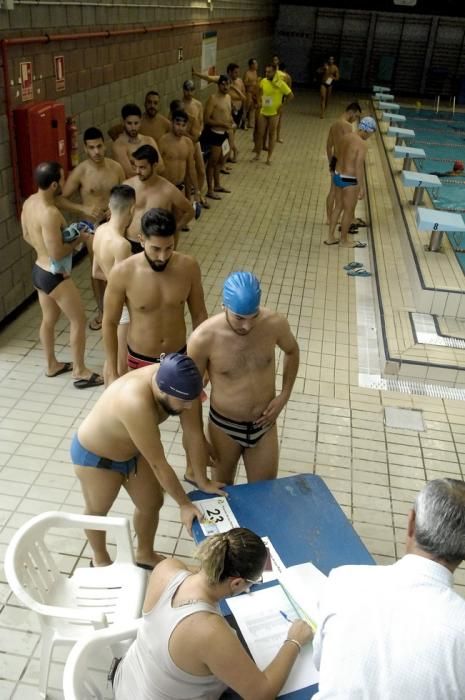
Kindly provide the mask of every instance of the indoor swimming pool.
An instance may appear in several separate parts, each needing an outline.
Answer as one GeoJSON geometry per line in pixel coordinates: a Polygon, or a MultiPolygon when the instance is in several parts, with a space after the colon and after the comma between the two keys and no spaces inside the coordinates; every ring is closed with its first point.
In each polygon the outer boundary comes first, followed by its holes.
{"type": "MultiPolygon", "coordinates": [[[[439,113],[430,109],[403,108],[403,112],[407,118],[405,126],[415,131],[416,137],[410,145],[423,148],[426,154],[426,159],[416,161],[417,169],[427,173],[446,173],[452,170],[454,162],[458,160],[465,163],[465,113],[456,113],[453,118],[450,111],[439,113]]],[[[463,176],[441,177],[442,187],[430,191],[432,204],[435,208],[459,213],[465,218],[465,170],[463,176]]],[[[453,232],[448,234],[449,240],[455,252],[460,265],[465,275],[465,233],[453,232]]]]}

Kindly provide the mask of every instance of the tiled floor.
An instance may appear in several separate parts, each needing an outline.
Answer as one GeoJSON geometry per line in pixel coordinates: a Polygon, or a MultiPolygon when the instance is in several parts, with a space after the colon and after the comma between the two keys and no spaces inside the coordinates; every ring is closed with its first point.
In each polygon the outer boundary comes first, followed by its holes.
{"type": "MultiPolygon", "coordinates": [[[[341,267],[354,257],[351,251],[321,245],[325,237],[324,204],[328,183],[324,146],[329,122],[339,114],[346,101],[333,104],[326,120],[318,120],[316,97],[299,96],[286,114],[284,128],[285,144],[278,147],[273,167],[250,163],[250,132],[239,134],[240,162],[227,180],[233,192],[211,207],[183,240],[182,250],[195,254],[201,264],[209,312],[219,311],[221,282],[233,268],[253,269],[262,280],[264,304],[287,315],[301,346],[301,366],[293,395],[279,422],[281,445],[280,476],[298,472],[315,472],[323,477],[378,563],[391,562],[403,553],[406,515],[416,491],[428,479],[444,475],[463,478],[465,463],[465,404],[458,402],[365,389],[358,386],[358,324],[364,325],[363,315],[357,315],[355,285],[363,283],[366,294],[372,291],[373,279],[352,280],[341,267]],[[423,410],[424,433],[384,426],[384,406],[423,410]]],[[[1,545],[3,552],[16,528],[34,514],[53,509],[81,512],[82,498],[67,454],[71,435],[98,397],[100,390],[76,392],[68,375],[51,380],[44,377],[42,353],[38,343],[39,310],[35,304],[0,335],[0,475],[1,545]]],[[[39,632],[36,618],[18,604],[2,577],[0,587],[0,698],[37,699],[39,632]]],[[[165,554],[190,557],[192,543],[177,521],[177,509],[167,498],[155,544],[165,554]]],[[[53,539],[63,572],[88,563],[89,551],[83,536],[53,539]]],[[[183,472],[184,458],[176,419],[170,419],[162,430],[165,452],[180,476],[183,472]]],[[[379,232],[389,232],[390,201],[382,186],[372,182],[373,220],[379,232]]],[[[66,651],[57,651],[51,677],[51,698],[61,698],[61,675],[66,651]]],[[[100,369],[103,359],[100,334],[88,332],[89,365],[100,369]]],[[[74,272],[91,314],[88,263],[84,262],[74,272]]],[[[67,327],[63,320],[58,338],[59,358],[69,360],[67,327]]],[[[114,514],[131,514],[132,508],[126,496],[119,497],[114,514]]],[[[465,594],[465,570],[456,574],[458,589],[465,594]]],[[[369,165],[376,154],[370,151],[369,165]]],[[[374,139],[369,149],[378,148],[374,139]]]]}

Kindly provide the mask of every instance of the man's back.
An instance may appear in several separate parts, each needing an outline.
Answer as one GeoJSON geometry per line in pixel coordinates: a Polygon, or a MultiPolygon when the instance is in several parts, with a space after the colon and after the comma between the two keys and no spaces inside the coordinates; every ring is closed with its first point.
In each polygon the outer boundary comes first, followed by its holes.
{"type": "Polygon", "coordinates": [[[422,556],[407,555],[393,566],[341,566],[330,574],[326,595],[322,601],[320,624],[314,644],[316,664],[320,663],[320,690],[316,697],[320,700],[336,699],[353,700],[454,700],[465,696],[465,601],[452,590],[452,574],[443,566],[422,556]]]}
{"type": "Polygon", "coordinates": [[[22,212],[21,221],[25,239],[35,250],[37,254],[37,263],[45,269],[49,269],[49,257],[51,257],[51,253],[48,249],[46,241],[54,234],[59,233],[61,228],[65,227],[65,221],[63,217],[56,206],[43,202],[37,193],[30,196],[24,203],[22,212]]]}
{"type": "Polygon", "coordinates": [[[132,251],[128,241],[116,231],[111,221],[96,228],[94,239],[94,262],[99,266],[105,277],[107,279],[114,264],[128,257],[132,251]]]}

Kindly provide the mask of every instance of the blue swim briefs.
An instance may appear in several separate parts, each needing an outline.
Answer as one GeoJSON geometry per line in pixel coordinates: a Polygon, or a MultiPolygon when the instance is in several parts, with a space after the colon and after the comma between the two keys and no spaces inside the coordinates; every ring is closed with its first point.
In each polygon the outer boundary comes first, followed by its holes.
{"type": "Polygon", "coordinates": [[[137,459],[137,455],[125,461],[116,461],[103,457],[101,457],[90,451],[85,449],[81,444],[76,433],[73,438],[71,445],[70,451],[72,462],[77,466],[102,468],[111,470],[122,474],[128,478],[131,472],[136,471],[137,459]]]}
{"type": "Polygon", "coordinates": [[[333,180],[334,185],[340,188],[344,188],[350,186],[354,186],[358,185],[357,177],[342,174],[334,171],[333,180]]]}

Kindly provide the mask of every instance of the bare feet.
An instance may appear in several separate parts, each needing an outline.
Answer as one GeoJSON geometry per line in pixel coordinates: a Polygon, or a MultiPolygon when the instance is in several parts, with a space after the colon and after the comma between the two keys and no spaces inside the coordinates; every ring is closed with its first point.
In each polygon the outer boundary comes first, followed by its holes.
{"type": "Polygon", "coordinates": [[[213,192],[207,192],[206,197],[215,200],[221,200],[221,197],[217,195],[213,192]]]}
{"type": "Polygon", "coordinates": [[[101,556],[94,555],[91,559],[90,564],[89,564],[91,568],[96,568],[109,566],[113,563],[108,553],[106,553],[101,556]]]}
{"type": "Polygon", "coordinates": [[[96,331],[101,330],[102,324],[102,316],[100,312],[99,312],[94,319],[91,320],[88,325],[90,330],[96,331]]]}

